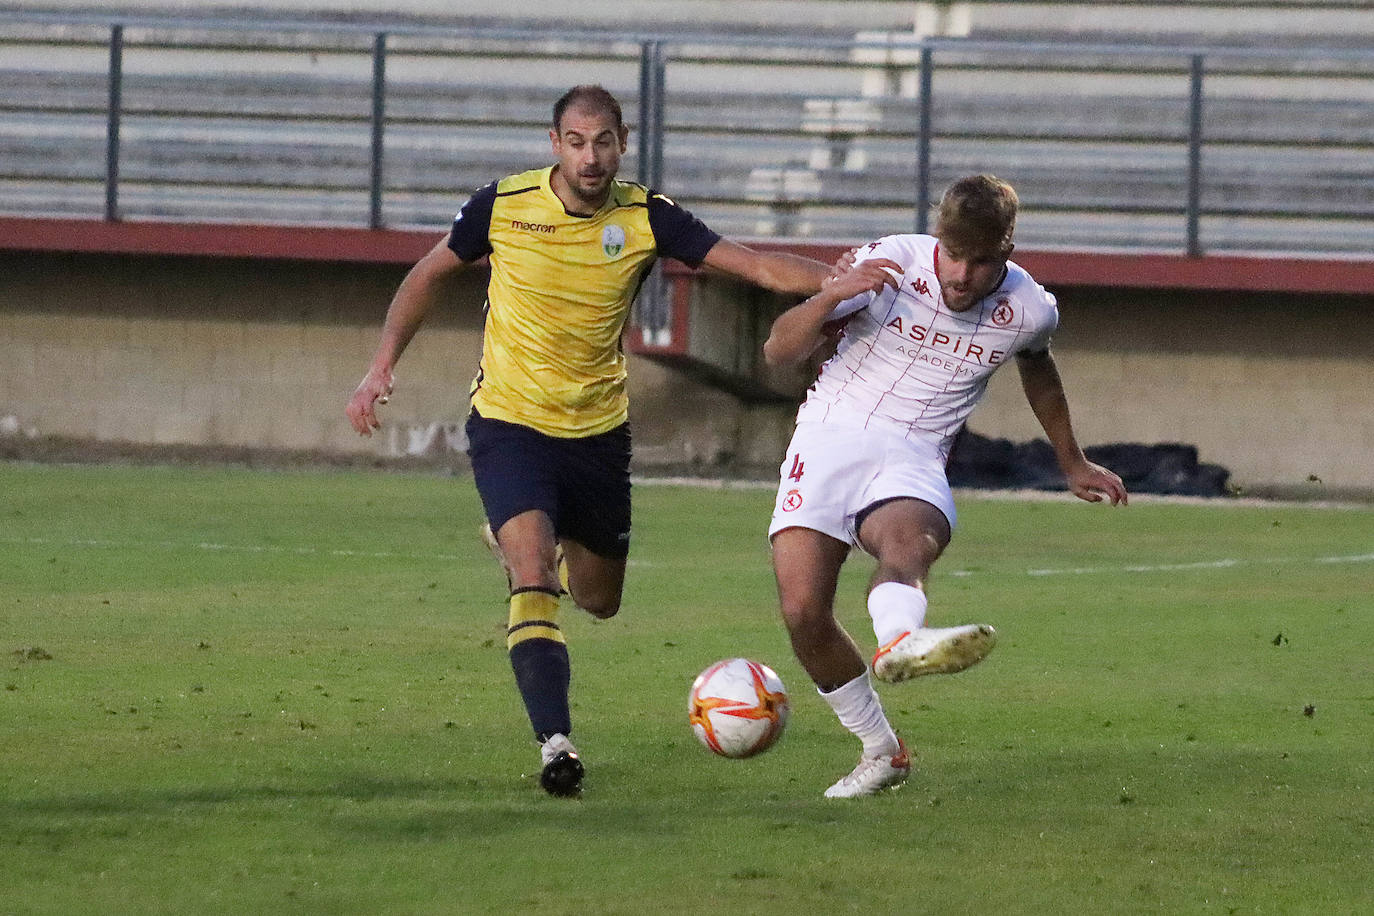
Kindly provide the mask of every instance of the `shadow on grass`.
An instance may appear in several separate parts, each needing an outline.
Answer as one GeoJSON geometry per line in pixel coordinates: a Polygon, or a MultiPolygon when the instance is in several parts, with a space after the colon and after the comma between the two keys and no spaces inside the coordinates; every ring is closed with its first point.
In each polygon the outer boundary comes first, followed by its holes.
{"type": "Polygon", "coordinates": [[[606,837],[737,829],[752,823],[755,829],[784,831],[793,827],[870,831],[879,823],[905,834],[936,831],[953,816],[992,821],[1038,823],[1050,809],[1059,823],[1142,817],[1148,811],[1183,816],[1217,807],[1242,822],[1257,809],[1343,823],[1350,811],[1330,808],[1351,789],[1352,774],[1332,767],[1331,754],[1317,749],[1280,754],[1273,748],[1221,748],[1192,743],[1163,752],[1142,752],[1133,745],[1044,749],[1006,749],[991,755],[932,754],[920,763],[909,785],[885,798],[840,805],[819,796],[824,782],[798,772],[764,788],[753,774],[736,779],[718,767],[680,772],[674,781],[650,780],[639,766],[608,764],[595,770],[581,799],[554,799],[540,791],[535,776],[512,773],[426,779],[344,773],[312,783],[282,781],[259,784],[113,788],[98,792],[0,799],[0,834],[54,838],[101,837],[135,822],[221,818],[294,822],[302,829],[326,829],[364,838],[443,840],[458,837],[501,837],[549,827],[606,837]]]}
{"type": "Polygon", "coordinates": [[[533,774],[437,779],[391,779],[369,775],[347,776],[314,786],[285,783],[156,788],[136,786],[90,793],[0,799],[0,833],[79,836],[110,835],[111,822],[226,816],[282,817],[375,836],[445,838],[451,835],[498,834],[550,823],[550,817],[571,826],[595,809],[595,824],[628,833],[658,830],[647,811],[664,807],[664,793],[626,792],[608,785],[625,781],[604,773],[606,787],[577,799],[555,799],[541,791],[533,774]],[[79,826],[82,821],[91,822],[89,831],[79,826]]]}
{"type": "Polygon", "coordinates": [[[790,788],[762,797],[748,780],[714,784],[646,783],[640,770],[603,764],[580,799],[551,798],[540,789],[535,775],[515,774],[429,779],[392,779],[369,774],[346,774],[312,786],[282,781],[257,784],[153,787],[133,785],[96,792],[0,799],[0,835],[56,850],[75,844],[144,833],[174,822],[189,826],[221,819],[262,825],[275,820],[287,832],[325,830],[364,841],[438,842],[479,837],[486,841],[554,828],[576,837],[651,837],[746,827],[770,832],[846,823],[849,819],[818,793],[790,788]]]}

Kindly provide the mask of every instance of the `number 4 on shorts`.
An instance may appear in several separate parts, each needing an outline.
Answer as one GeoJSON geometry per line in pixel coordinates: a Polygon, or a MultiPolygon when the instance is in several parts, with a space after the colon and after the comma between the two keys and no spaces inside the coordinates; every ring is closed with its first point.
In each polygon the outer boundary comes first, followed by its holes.
{"type": "Polygon", "coordinates": [[[792,467],[786,478],[795,481],[800,481],[803,475],[804,469],[804,462],[802,461],[799,452],[793,456],[792,467]]]}

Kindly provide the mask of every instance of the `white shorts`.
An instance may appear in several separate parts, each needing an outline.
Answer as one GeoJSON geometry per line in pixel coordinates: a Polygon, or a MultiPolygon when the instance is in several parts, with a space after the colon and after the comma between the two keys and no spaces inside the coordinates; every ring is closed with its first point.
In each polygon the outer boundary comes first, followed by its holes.
{"type": "Polygon", "coordinates": [[[952,532],[956,522],[954,502],[945,471],[944,460],[934,446],[886,432],[815,423],[799,423],[780,467],[780,482],[768,537],[786,528],[801,527],[815,530],[852,545],[857,545],[857,520],[865,509],[893,498],[916,498],[934,505],[946,516],[952,532]]]}

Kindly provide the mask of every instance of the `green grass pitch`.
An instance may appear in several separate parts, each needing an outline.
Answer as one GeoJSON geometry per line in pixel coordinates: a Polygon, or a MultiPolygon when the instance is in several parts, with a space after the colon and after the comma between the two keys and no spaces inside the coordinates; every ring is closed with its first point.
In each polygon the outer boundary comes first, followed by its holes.
{"type": "MultiPolygon", "coordinates": [[[[574,667],[575,737],[589,767],[583,799],[547,798],[536,786],[537,757],[504,655],[504,581],[475,536],[480,511],[468,479],[420,475],[0,464],[0,911],[7,913],[900,913],[1354,913],[1374,910],[1374,509],[1137,502],[1120,510],[1075,502],[962,496],[960,527],[931,584],[931,623],[991,622],[1002,638],[987,662],[963,674],[880,688],[890,716],[916,752],[917,771],[903,790],[859,801],[826,801],[821,791],[855,762],[857,750],[795,664],[777,614],[765,536],[770,491],[640,485],[626,606],[605,623],[563,607],[574,667]],[[792,693],[792,723],[776,749],[745,762],[712,758],[691,736],[684,711],[690,679],[710,662],[736,654],[774,665],[792,693]]],[[[870,563],[855,557],[843,579],[839,614],[867,650],[873,641],[861,600],[870,563]]]]}

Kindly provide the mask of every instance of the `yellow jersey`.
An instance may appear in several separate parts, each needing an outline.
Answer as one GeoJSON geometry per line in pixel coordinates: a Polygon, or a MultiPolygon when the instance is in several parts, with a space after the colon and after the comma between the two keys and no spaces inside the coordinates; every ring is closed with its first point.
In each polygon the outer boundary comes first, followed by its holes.
{"type": "Polygon", "coordinates": [[[482,416],[524,425],[554,437],[573,438],[606,433],[627,421],[626,359],[620,340],[635,294],[659,253],[697,267],[720,237],[674,202],[633,182],[613,181],[606,203],[593,216],[570,215],[549,184],[555,166],[513,175],[481,188],[462,208],[449,235],[449,248],[466,263],[489,255],[490,274],[481,362],[471,387],[472,404],[482,416]]]}

